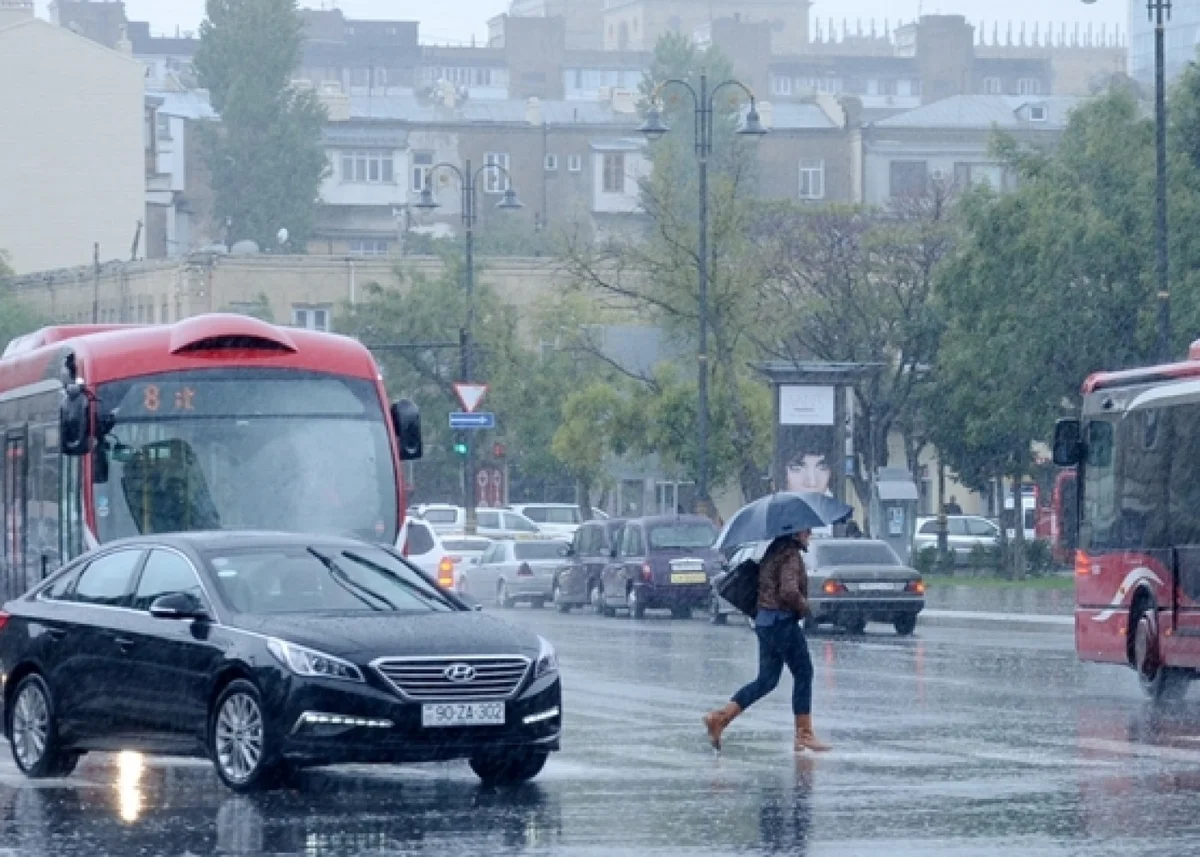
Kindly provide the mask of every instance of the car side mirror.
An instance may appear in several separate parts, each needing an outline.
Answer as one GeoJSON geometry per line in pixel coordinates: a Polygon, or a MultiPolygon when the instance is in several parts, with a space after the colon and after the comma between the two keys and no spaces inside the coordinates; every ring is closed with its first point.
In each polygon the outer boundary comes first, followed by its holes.
{"type": "Polygon", "coordinates": [[[60,450],[63,455],[76,457],[85,455],[90,451],[91,429],[91,403],[81,381],[66,386],[60,404],[60,423],[59,428],[60,450]]]}
{"type": "Polygon", "coordinates": [[[156,618],[181,620],[186,619],[204,620],[209,618],[209,614],[197,597],[184,591],[160,596],[150,605],[150,614],[156,618]]]}
{"type": "Polygon", "coordinates": [[[1083,457],[1083,446],[1081,426],[1079,419],[1061,419],[1056,423],[1052,451],[1052,456],[1054,464],[1060,467],[1073,467],[1078,465],[1083,457]]]}

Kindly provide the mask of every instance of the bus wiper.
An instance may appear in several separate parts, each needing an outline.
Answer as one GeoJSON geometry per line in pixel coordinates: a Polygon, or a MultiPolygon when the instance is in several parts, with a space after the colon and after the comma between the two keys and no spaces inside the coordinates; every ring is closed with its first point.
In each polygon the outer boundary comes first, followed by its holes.
{"type": "Polygon", "coordinates": [[[372,609],[378,611],[382,609],[376,604],[371,603],[364,595],[383,603],[389,610],[398,611],[397,606],[384,596],[356,582],[331,558],[324,555],[310,547],[308,552],[318,559],[329,571],[339,585],[372,609]]]}

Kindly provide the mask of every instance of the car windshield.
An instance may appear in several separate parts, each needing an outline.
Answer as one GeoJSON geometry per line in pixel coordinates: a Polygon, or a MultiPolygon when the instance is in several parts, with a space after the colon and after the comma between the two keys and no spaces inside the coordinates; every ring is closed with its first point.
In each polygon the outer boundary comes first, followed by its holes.
{"type": "Polygon", "coordinates": [[[710,523],[673,523],[649,528],[649,543],[652,550],[709,548],[714,542],[717,535],[717,529],[710,523]]]}
{"type": "Polygon", "coordinates": [[[450,509],[434,509],[430,510],[426,510],[422,517],[428,522],[432,524],[453,524],[457,522],[458,516],[456,510],[450,509]]]}
{"type": "Polygon", "coordinates": [[[346,612],[451,612],[457,608],[418,573],[387,551],[366,546],[359,548],[318,547],[273,547],[211,552],[206,558],[222,595],[239,612],[255,614],[346,612]]]}
{"type": "Polygon", "coordinates": [[[822,567],[852,565],[865,565],[898,566],[902,564],[896,554],[888,545],[880,543],[846,542],[848,543],[823,543],[814,546],[817,565],[822,567]]]}
{"type": "Polygon", "coordinates": [[[559,558],[565,556],[567,548],[566,543],[556,542],[519,542],[514,545],[514,553],[517,560],[546,560],[559,558]]]}
{"type": "Polygon", "coordinates": [[[527,507],[522,511],[526,517],[537,523],[543,523],[565,525],[576,525],[582,523],[582,517],[578,507],[527,507]]]}
{"type": "Polygon", "coordinates": [[[94,494],[100,541],[135,535],[181,531],[245,529],[349,535],[377,542],[394,542],[397,528],[397,485],[389,434],[376,387],[369,381],[304,373],[255,370],[217,370],[157,375],[100,385],[98,393],[102,418],[112,422],[103,446],[108,474],[98,468],[94,494]],[[355,450],[355,455],[330,456],[330,449],[355,450]]]}

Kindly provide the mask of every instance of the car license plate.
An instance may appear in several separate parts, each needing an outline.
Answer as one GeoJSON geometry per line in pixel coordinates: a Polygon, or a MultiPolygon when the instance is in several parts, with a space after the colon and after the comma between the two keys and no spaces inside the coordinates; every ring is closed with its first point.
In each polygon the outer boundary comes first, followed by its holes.
{"type": "Polygon", "coordinates": [[[460,703],[426,704],[422,706],[422,727],[443,727],[485,725],[505,725],[505,705],[502,701],[493,703],[460,703]]]}
{"type": "Polygon", "coordinates": [[[860,591],[892,591],[896,586],[892,583],[883,582],[885,583],[861,583],[857,586],[860,591]]]}
{"type": "Polygon", "coordinates": [[[671,574],[671,584],[702,584],[707,582],[707,575],[703,572],[677,572],[671,574]]]}

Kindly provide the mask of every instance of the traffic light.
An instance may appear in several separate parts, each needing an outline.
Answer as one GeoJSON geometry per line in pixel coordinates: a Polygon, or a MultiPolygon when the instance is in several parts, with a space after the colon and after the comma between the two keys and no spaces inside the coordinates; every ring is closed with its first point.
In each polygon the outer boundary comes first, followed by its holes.
{"type": "Polygon", "coordinates": [[[464,456],[467,454],[468,448],[465,435],[461,433],[455,433],[453,448],[456,455],[464,456]]]}

